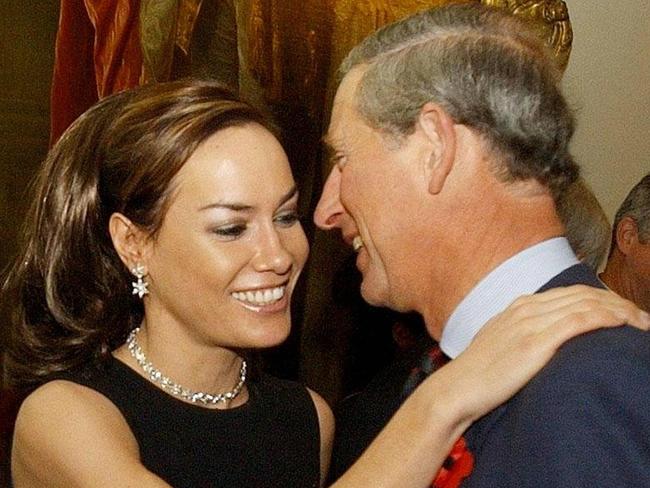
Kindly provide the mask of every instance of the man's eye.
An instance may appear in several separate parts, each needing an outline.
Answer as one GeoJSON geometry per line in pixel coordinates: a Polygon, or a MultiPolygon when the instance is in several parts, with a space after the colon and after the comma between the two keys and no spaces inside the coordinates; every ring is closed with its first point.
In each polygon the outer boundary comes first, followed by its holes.
{"type": "Polygon", "coordinates": [[[246,225],[230,225],[228,226],[219,227],[213,230],[213,233],[220,237],[227,238],[235,238],[240,236],[244,233],[246,229],[246,225]]]}
{"type": "Polygon", "coordinates": [[[299,221],[301,216],[296,212],[287,212],[289,213],[284,213],[277,216],[274,220],[280,225],[285,227],[289,227],[293,225],[299,221]]]}

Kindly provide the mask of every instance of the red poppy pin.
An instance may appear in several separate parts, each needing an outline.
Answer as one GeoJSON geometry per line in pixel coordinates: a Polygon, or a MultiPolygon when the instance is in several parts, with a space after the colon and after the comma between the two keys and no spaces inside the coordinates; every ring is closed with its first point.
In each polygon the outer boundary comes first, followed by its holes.
{"type": "Polygon", "coordinates": [[[454,445],[449,455],[443,464],[432,484],[432,488],[458,488],[463,480],[471,473],[474,465],[474,458],[467,446],[465,439],[462,436],[454,445]]]}

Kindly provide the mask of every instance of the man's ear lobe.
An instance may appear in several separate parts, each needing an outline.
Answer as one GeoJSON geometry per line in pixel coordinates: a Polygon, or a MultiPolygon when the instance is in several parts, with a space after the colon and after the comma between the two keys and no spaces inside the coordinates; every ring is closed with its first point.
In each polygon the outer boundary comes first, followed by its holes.
{"type": "Polygon", "coordinates": [[[109,220],[109,232],[115,249],[123,262],[127,267],[130,270],[139,264],[146,265],[144,261],[145,253],[145,248],[147,241],[147,237],[145,233],[127,217],[118,212],[112,214],[109,220]]]}
{"type": "Polygon", "coordinates": [[[456,138],[455,123],[449,114],[439,105],[429,102],[424,105],[420,112],[418,122],[420,128],[430,144],[431,149],[427,165],[428,189],[431,194],[437,194],[441,192],[455,161],[456,149],[456,138]]]}
{"type": "Polygon", "coordinates": [[[638,241],[638,229],[636,221],[630,217],[623,217],[619,222],[616,228],[616,244],[622,254],[627,255],[638,241]]]}

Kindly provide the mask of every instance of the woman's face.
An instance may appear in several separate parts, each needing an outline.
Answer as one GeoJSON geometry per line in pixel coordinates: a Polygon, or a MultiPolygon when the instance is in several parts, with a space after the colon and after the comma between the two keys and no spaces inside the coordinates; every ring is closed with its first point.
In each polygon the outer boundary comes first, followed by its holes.
{"type": "Polygon", "coordinates": [[[285,153],[274,136],[260,125],[252,123],[217,132],[200,145],[173,180],[170,204],[158,234],[147,244],[146,259],[150,294],[144,299],[148,328],[165,327],[169,332],[188,335],[201,344],[231,348],[262,348],[276,345],[286,338],[290,329],[290,298],[308,253],[308,244],[297,215],[297,191],[285,153]]]}

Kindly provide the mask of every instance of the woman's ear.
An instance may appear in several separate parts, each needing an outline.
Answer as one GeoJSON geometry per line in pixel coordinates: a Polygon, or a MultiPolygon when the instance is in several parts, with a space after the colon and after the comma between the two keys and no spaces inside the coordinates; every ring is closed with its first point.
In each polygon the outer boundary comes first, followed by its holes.
{"type": "Polygon", "coordinates": [[[418,119],[418,124],[420,129],[431,144],[431,151],[427,165],[428,189],[431,194],[437,194],[442,191],[447,177],[453,168],[456,152],[456,140],[455,123],[447,111],[437,104],[429,102],[422,107],[418,119]]]}
{"type": "Polygon", "coordinates": [[[143,265],[146,267],[145,259],[146,253],[146,245],[148,241],[148,236],[136,225],[128,218],[122,214],[117,212],[112,214],[109,220],[109,231],[113,245],[125,266],[131,271],[137,265],[143,265]]]}

